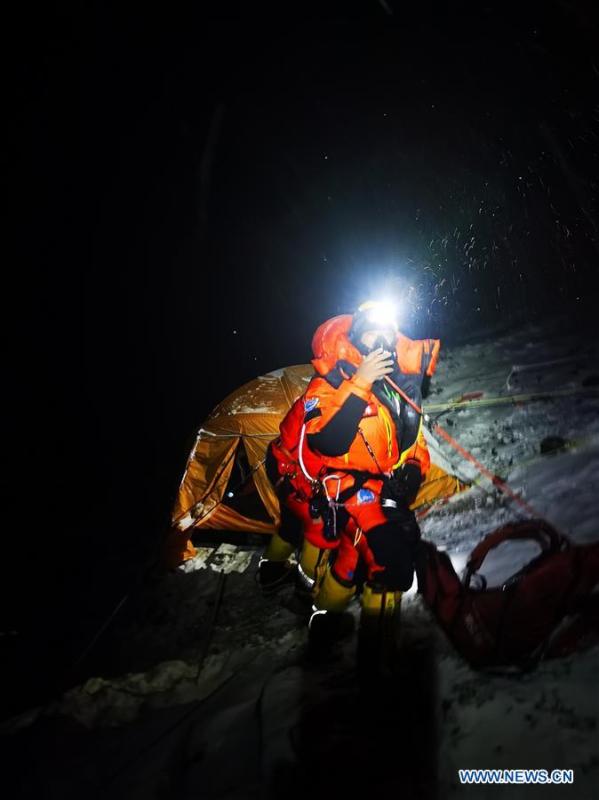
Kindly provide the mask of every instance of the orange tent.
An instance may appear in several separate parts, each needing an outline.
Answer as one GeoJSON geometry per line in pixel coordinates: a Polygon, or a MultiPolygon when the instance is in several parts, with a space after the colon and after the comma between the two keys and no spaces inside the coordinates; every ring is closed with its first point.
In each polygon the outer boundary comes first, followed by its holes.
{"type": "MultiPolygon", "coordinates": [[[[259,377],[237,389],[215,408],[199,430],[185,469],[171,517],[172,525],[167,541],[166,559],[169,565],[174,566],[194,556],[196,552],[191,542],[192,533],[200,528],[270,534],[274,532],[279,520],[278,502],[264,469],[263,463],[268,443],[278,435],[279,424],[297,397],[303,393],[314,372],[312,365],[298,365],[281,369],[259,377]],[[247,501],[249,494],[254,496],[249,510],[247,501]],[[241,492],[234,491],[242,485],[241,492]]],[[[465,484],[439,464],[438,454],[433,451],[431,468],[413,506],[417,508],[447,497],[465,488],[465,484]]]]}

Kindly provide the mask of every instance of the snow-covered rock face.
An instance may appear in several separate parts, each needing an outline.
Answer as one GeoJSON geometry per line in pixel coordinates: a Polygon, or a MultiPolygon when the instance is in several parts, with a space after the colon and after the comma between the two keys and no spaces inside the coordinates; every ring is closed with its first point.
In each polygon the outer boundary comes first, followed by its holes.
{"type": "MultiPolygon", "coordinates": [[[[558,330],[550,332],[532,326],[512,335],[467,345],[442,353],[427,401],[429,405],[447,402],[472,392],[484,393],[473,404],[441,415],[438,421],[456,440],[493,472],[503,478],[542,516],[576,542],[583,543],[599,538],[599,444],[599,393],[592,378],[599,376],[599,348],[596,342],[583,342],[558,330]],[[563,437],[568,447],[562,452],[541,455],[541,444],[546,437],[563,437]],[[547,396],[566,390],[571,393],[547,396]]],[[[441,452],[457,473],[476,484],[470,490],[428,516],[421,525],[424,537],[449,550],[452,561],[462,552],[469,552],[484,535],[508,521],[522,517],[519,507],[501,494],[479,475],[474,465],[464,461],[444,440],[436,437],[430,448],[441,452]]]]}
{"type": "MultiPolygon", "coordinates": [[[[518,677],[484,675],[474,672],[451,653],[440,659],[439,668],[442,709],[441,727],[443,739],[441,749],[440,778],[443,789],[441,797],[466,797],[466,788],[458,784],[458,769],[465,769],[568,769],[574,769],[574,786],[552,787],[551,794],[560,797],[595,797],[599,776],[599,759],[597,755],[598,715],[597,680],[598,654],[596,649],[567,658],[541,663],[534,673],[518,677]]],[[[508,800],[515,796],[515,786],[489,786],[467,787],[477,800],[495,799],[508,800]]]]}
{"type": "MultiPolygon", "coordinates": [[[[443,353],[428,402],[437,403],[460,397],[463,393],[483,391],[481,400],[510,395],[530,395],[567,390],[572,393],[541,400],[525,398],[518,402],[474,407],[445,413],[438,421],[487,467],[510,483],[538,513],[578,544],[599,540],[599,392],[593,391],[599,371],[597,343],[531,328],[508,337],[468,345],[443,353]],[[560,436],[568,445],[563,452],[541,454],[541,443],[549,436],[560,436]]],[[[574,768],[575,786],[552,789],[557,796],[594,797],[599,780],[597,750],[599,649],[542,664],[530,675],[514,677],[481,674],[470,669],[445,641],[439,662],[441,746],[440,772],[441,797],[461,797],[466,789],[458,784],[458,768],[574,768]]],[[[432,444],[455,466],[458,473],[477,482],[471,489],[430,513],[421,524],[423,536],[447,551],[458,574],[463,571],[468,554],[487,533],[522,515],[517,505],[499,493],[441,439],[432,444]]],[[[507,542],[487,557],[483,566],[488,585],[499,585],[535,555],[534,543],[507,542]]],[[[467,787],[473,797],[505,800],[514,796],[514,786],[467,787]]]]}
{"type": "MultiPolygon", "coordinates": [[[[262,599],[253,580],[259,552],[222,544],[220,548],[202,548],[192,563],[147,589],[148,594],[138,601],[140,612],[119,623],[123,670],[115,676],[93,678],[70,691],[48,711],[72,717],[89,727],[119,726],[119,741],[134,757],[152,724],[160,730],[185,718],[183,737],[173,736],[138,766],[133,778],[153,792],[160,779],[152,774],[152,763],[177,763],[177,774],[201,795],[211,780],[230,790],[229,797],[245,797],[250,780],[269,783],[281,764],[294,761],[298,726],[309,717],[318,726],[328,719],[322,708],[356,705],[353,641],[346,644],[343,660],[309,670],[304,663],[306,628],[280,601],[262,599]],[[219,608],[217,570],[226,572],[226,588],[219,608]],[[198,721],[183,716],[188,703],[197,703],[198,721]],[[248,745],[259,740],[259,756],[248,745]],[[210,650],[203,649],[209,629],[210,650]]],[[[599,376],[597,345],[533,327],[512,335],[443,350],[428,405],[446,402],[470,392],[483,392],[479,405],[446,412],[438,421],[488,468],[503,478],[556,527],[581,544],[599,539],[599,399],[592,376],[599,376]],[[551,398],[486,404],[482,401],[567,389],[572,393],[551,398]],[[541,443],[549,436],[560,436],[569,446],[560,452],[541,454],[541,443]]],[[[430,724],[439,749],[427,755],[439,779],[438,797],[510,798],[516,795],[513,786],[460,787],[458,768],[506,768],[575,769],[575,785],[550,792],[554,796],[592,798],[599,783],[597,748],[599,649],[544,663],[529,675],[511,676],[475,672],[457,655],[413,590],[405,596],[402,655],[408,687],[420,686],[429,703],[430,724]],[[423,653],[432,659],[430,686],[421,676],[420,659],[423,653]]],[[[476,482],[469,490],[432,509],[421,523],[423,536],[447,552],[459,574],[473,548],[487,533],[523,515],[518,506],[484,479],[447,444],[435,436],[429,444],[448,461],[453,471],[476,482]]],[[[489,585],[499,585],[536,554],[536,544],[513,542],[500,546],[483,564],[489,585]]],[[[341,740],[368,749],[378,732],[367,725],[346,729],[338,713],[332,714],[341,740]]],[[[399,736],[403,728],[405,693],[391,713],[399,736]]],[[[418,691],[411,691],[412,722],[421,718],[418,691]]],[[[126,758],[121,756],[107,771],[113,773],[126,758]]],[[[95,749],[88,762],[98,760],[95,749]]]]}

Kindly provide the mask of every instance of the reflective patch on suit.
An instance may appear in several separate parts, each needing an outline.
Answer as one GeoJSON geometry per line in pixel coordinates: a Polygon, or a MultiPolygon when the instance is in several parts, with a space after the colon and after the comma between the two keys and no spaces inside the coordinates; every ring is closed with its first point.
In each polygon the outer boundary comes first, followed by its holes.
{"type": "Polygon", "coordinates": [[[375,494],[372,490],[361,488],[357,493],[357,500],[359,504],[371,503],[375,501],[375,494]]]}
{"type": "Polygon", "coordinates": [[[378,414],[378,410],[375,404],[370,404],[368,405],[367,405],[362,416],[363,418],[366,417],[377,416],[378,414]]]}
{"type": "Polygon", "coordinates": [[[309,412],[313,410],[317,406],[319,402],[319,398],[315,397],[316,398],[309,398],[304,401],[304,406],[305,412],[309,412]]]}

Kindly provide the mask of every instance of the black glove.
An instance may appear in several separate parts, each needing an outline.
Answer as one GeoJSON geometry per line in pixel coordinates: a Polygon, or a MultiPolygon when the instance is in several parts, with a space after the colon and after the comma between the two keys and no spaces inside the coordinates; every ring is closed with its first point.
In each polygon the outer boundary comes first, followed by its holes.
{"type": "Polygon", "coordinates": [[[400,506],[410,506],[414,501],[416,497],[422,481],[422,476],[419,463],[414,460],[408,460],[397,470],[393,474],[386,482],[382,494],[383,498],[394,500],[400,506]]]}

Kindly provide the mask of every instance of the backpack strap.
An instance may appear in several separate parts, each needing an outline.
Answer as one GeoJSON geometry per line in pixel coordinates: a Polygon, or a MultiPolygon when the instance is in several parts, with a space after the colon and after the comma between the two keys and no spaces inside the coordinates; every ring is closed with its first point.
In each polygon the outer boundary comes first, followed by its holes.
{"type": "Polygon", "coordinates": [[[556,531],[547,523],[543,520],[528,520],[528,521],[509,524],[493,532],[483,539],[472,552],[466,566],[464,584],[468,589],[472,575],[478,571],[487,555],[490,551],[506,541],[532,539],[538,542],[542,549],[542,555],[560,551],[570,546],[568,540],[556,531]]]}

